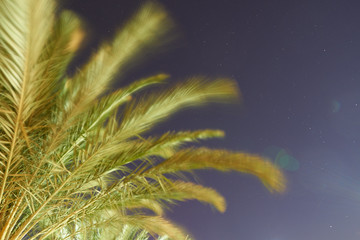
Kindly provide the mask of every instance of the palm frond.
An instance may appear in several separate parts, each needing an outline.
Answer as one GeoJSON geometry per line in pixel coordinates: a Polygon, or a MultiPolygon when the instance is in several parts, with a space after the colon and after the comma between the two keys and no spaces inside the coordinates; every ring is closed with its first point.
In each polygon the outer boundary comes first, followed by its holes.
{"type": "Polygon", "coordinates": [[[209,79],[200,76],[194,77],[156,92],[142,91],[146,88],[163,82],[169,77],[164,73],[139,80],[112,93],[106,94],[110,84],[116,76],[121,76],[134,63],[142,59],[147,52],[158,46],[171,30],[172,22],[162,7],[154,2],[146,3],[139,11],[116,35],[111,43],[103,44],[84,67],[72,76],[67,76],[67,69],[84,36],[81,20],[68,11],[58,13],[54,0],[2,0],[0,4],[0,240],[77,239],[149,239],[153,237],[161,239],[189,239],[185,230],[163,217],[169,206],[180,201],[197,200],[211,205],[221,212],[225,212],[226,204],[224,198],[213,189],[183,180],[181,173],[210,168],[225,171],[233,170],[254,175],[272,192],[283,192],[285,188],[285,178],[282,172],[267,159],[251,154],[191,147],[193,143],[206,139],[225,136],[223,131],[207,129],[195,131],[167,132],[159,136],[149,136],[148,132],[153,127],[180,110],[214,101],[221,102],[237,99],[239,95],[235,81],[228,79],[209,79]]]}
{"type": "Polygon", "coordinates": [[[258,177],[267,188],[271,191],[283,192],[285,189],[285,178],[282,172],[272,163],[268,160],[258,155],[237,152],[233,153],[225,150],[215,150],[203,148],[195,149],[191,148],[181,150],[171,157],[165,160],[159,164],[147,170],[145,174],[157,176],[160,174],[169,174],[176,173],[180,171],[190,171],[198,169],[203,169],[210,168],[222,171],[226,171],[235,170],[240,172],[249,173],[258,177]]]}
{"type": "MultiPolygon", "coordinates": [[[[209,204],[215,207],[218,211],[223,212],[225,211],[226,207],[225,199],[217,192],[213,189],[189,182],[177,180],[173,182],[168,180],[163,181],[159,179],[155,182],[150,181],[146,179],[136,178],[138,179],[126,180],[131,183],[126,183],[135,186],[133,191],[130,190],[132,195],[127,197],[126,202],[122,202],[123,206],[127,209],[130,205],[132,210],[135,208],[131,205],[139,201],[145,201],[145,203],[150,200],[161,202],[176,203],[175,201],[196,200],[209,204]]],[[[120,181],[119,188],[116,188],[116,191],[121,191],[127,186],[121,183],[120,181]]],[[[147,205],[142,206],[138,203],[139,210],[147,205]]],[[[162,211],[157,211],[160,213],[162,211]]]]}
{"type": "Polygon", "coordinates": [[[145,52],[142,50],[159,44],[165,35],[171,28],[172,24],[163,8],[160,5],[150,2],[143,6],[140,10],[119,32],[111,43],[102,45],[98,51],[93,55],[88,64],[71,79],[66,80],[64,87],[64,92],[66,92],[64,103],[66,112],[73,112],[75,115],[80,112],[102,93],[105,91],[110,82],[114,78],[115,74],[119,74],[123,72],[130,62],[142,56],[145,52]]]}
{"type": "Polygon", "coordinates": [[[238,93],[236,83],[229,79],[217,79],[213,81],[206,81],[206,78],[200,77],[189,78],[185,83],[181,83],[166,91],[152,94],[136,102],[135,101],[125,110],[120,127],[120,133],[125,140],[127,136],[140,134],[154,126],[158,122],[163,120],[170,115],[177,111],[186,107],[194,106],[203,104],[212,100],[220,100],[233,99],[237,97],[238,93]]]}
{"type": "Polygon", "coordinates": [[[18,0],[10,1],[6,0],[1,2],[0,7],[0,76],[1,101],[3,106],[0,119],[1,129],[1,147],[2,153],[0,157],[2,164],[0,183],[0,226],[4,228],[0,234],[2,239],[10,226],[5,218],[4,214],[8,212],[13,202],[15,192],[25,184],[27,176],[23,171],[24,167],[31,166],[35,158],[26,156],[27,153],[36,151],[36,147],[42,140],[37,138],[36,129],[42,128],[46,128],[45,124],[46,120],[44,117],[48,108],[43,109],[44,102],[48,101],[45,91],[51,91],[52,79],[44,79],[39,77],[41,67],[38,63],[42,50],[49,36],[50,30],[53,24],[54,12],[55,3],[51,1],[41,0],[32,0],[24,2],[18,0]]]}

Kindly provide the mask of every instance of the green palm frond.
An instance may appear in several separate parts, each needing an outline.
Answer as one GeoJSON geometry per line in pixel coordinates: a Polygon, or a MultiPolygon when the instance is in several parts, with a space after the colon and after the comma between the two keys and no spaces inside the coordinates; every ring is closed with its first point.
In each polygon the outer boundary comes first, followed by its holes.
{"type": "Polygon", "coordinates": [[[195,131],[167,132],[159,136],[149,136],[148,131],[177,111],[213,101],[227,101],[239,98],[239,92],[235,81],[228,79],[210,79],[200,76],[190,78],[171,87],[163,84],[169,75],[159,74],[138,80],[111,93],[106,94],[113,79],[120,76],[132,65],[140,61],[151,50],[163,43],[172,28],[172,22],[162,7],[154,2],[146,3],[139,11],[115,36],[112,42],[101,45],[86,64],[72,76],[66,75],[69,64],[80,46],[84,35],[81,21],[70,11],[58,12],[55,0],[2,0],[0,6],[0,240],[45,239],[139,239],[190,239],[185,230],[165,218],[165,212],[173,204],[188,200],[196,200],[209,204],[221,212],[226,211],[225,199],[213,189],[196,184],[184,178],[181,173],[210,168],[225,171],[233,170],[254,175],[271,191],[280,192],[285,191],[285,179],[283,173],[269,161],[260,156],[244,153],[190,147],[192,143],[205,139],[223,137],[224,133],[220,130],[205,129],[195,131]],[[148,92],[147,88],[162,83],[160,91],[148,92]]]}
{"type": "Polygon", "coordinates": [[[184,149],[179,151],[171,157],[165,160],[159,164],[147,170],[144,174],[149,177],[154,176],[158,177],[160,175],[172,173],[176,173],[180,171],[189,171],[199,169],[213,168],[222,171],[226,171],[233,170],[241,172],[253,174],[255,176],[257,176],[270,191],[276,191],[281,192],[285,190],[285,185],[283,181],[283,173],[269,161],[266,161],[263,157],[246,153],[234,153],[224,150],[212,150],[204,148],[196,149],[191,148],[189,149],[184,149]]]}

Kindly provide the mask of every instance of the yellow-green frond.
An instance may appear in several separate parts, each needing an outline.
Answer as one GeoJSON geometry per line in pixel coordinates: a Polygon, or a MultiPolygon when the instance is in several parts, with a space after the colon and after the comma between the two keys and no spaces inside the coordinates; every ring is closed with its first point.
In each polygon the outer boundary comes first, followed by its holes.
{"type": "Polygon", "coordinates": [[[151,138],[146,140],[151,146],[146,152],[146,156],[159,156],[163,158],[167,158],[170,157],[178,151],[180,147],[181,147],[187,143],[196,142],[203,139],[215,138],[224,137],[224,132],[220,130],[215,130],[207,129],[205,130],[190,131],[170,132],[166,133],[159,138],[151,138]]]}
{"type": "Polygon", "coordinates": [[[174,194],[179,193],[180,198],[192,200],[190,199],[193,199],[213,205],[217,210],[221,212],[225,212],[226,208],[226,203],[224,198],[218,192],[211,188],[206,187],[189,182],[187,182],[177,181],[173,183],[172,187],[169,192],[174,192],[174,194]]]}
{"type": "Polygon", "coordinates": [[[180,180],[172,181],[168,179],[163,181],[158,179],[159,182],[153,183],[149,181],[145,184],[137,179],[131,183],[138,184],[138,186],[129,198],[140,199],[146,199],[157,200],[164,203],[168,202],[171,203],[175,203],[177,201],[196,200],[205,203],[207,203],[215,207],[218,211],[223,212],[226,210],[226,203],[224,198],[215,190],[211,188],[206,187],[190,182],[185,182],[180,180]]]}
{"type": "Polygon", "coordinates": [[[133,225],[146,230],[152,235],[157,236],[161,235],[159,236],[165,235],[170,237],[170,239],[175,240],[182,240],[186,239],[187,233],[186,235],[185,231],[168,220],[162,217],[158,216],[139,216],[133,215],[135,216],[127,216],[123,217],[123,221],[129,225],[133,225]]]}
{"type": "MultiPolygon", "coordinates": [[[[82,29],[82,24],[80,20],[76,15],[69,11],[63,11],[55,22],[50,35],[43,50],[39,60],[39,64],[41,64],[40,75],[39,77],[45,78],[47,82],[48,81],[56,81],[56,82],[62,78],[64,78],[69,64],[80,45],[85,33],[82,29]]],[[[59,87],[57,84],[57,89],[53,89],[53,95],[55,91],[59,91],[59,87]]]]}
{"type": "Polygon", "coordinates": [[[105,120],[122,104],[126,102],[131,100],[133,94],[138,91],[143,89],[151,85],[160,83],[167,79],[169,75],[163,74],[158,74],[135,82],[124,88],[120,89],[109,95],[104,97],[94,104],[93,108],[89,110],[89,113],[86,119],[86,123],[90,123],[90,125],[86,131],[91,131],[94,127],[101,123],[105,120]]]}
{"type": "Polygon", "coordinates": [[[246,153],[234,153],[224,150],[212,150],[204,148],[200,148],[198,149],[189,149],[181,150],[171,157],[154,167],[149,169],[147,173],[152,174],[158,174],[175,173],[179,171],[190,171],[198,169],[211,168],[223,171],[227,171],[234,170],[252,174],[259,178],[267,188],[271,191],[283,192],[285,189],[285,177],[278,167],[276,166],[268,160],[260,156],[246,153]]]}
{"type": "Polygon", "coordinates": [[[150,210],[156,214],[156,215],[163,216],[164,214],[164,212],[163,205],[157,201],[152,199],[144,199],[146,198],[135,201],[129,201],[130,204],[126,205],[126,208],[130,210],[141,209],[146,209],[150,210]]]}
{"type": "Polygon", "coordinates": [[[179,201],[196,200],[209,204],[221,212],[225,211],[226,205],[224,198],[213,189],[180,180],[182,172],[210,168],[225,171],[234,170],[255,175],[272,191],[282,192],[285,188],[284,174],[271,162],[257,155],[202,148],[188,148],[200,140],[224,136],[224,131],[207,129],[194,131],[167,132],[158,136],[148,136],[143,133],[179,110],[213,101],[221,102],[237,99],[240,95],[235,81],[221,78],[210,80],[204,77],[194,77],[168,88],[164,87],[157,92],[139,92],[148,87],[163,82],[169,76],[160,74],[139,80],[112,93],[106,94],[110,83],[117,76],[122,76],[129,67],[138,62],[156,47],[167,41],[166,34],[172,29],[172,21],[161,6],[153,2],[145,3],[139,11],[115,36],[112,42],[103,44],[84,67],[72,76],[66,76],[69,63],[80,46],[84,35],[81,21],[70,11],[61,12],[56,8],[56,0],[1,0],[0,5],[0,240],[39,239],[131,239],[146,240],[154,238],[163,239],[189,239],[184,230],[163,217],[169,206],[179,201]]]}
{"type": "Polygon", "coordinates": [[[115,74],[121,74],[132,60],[140,56],[144,56],[144,48],[149,47],[153,45],[157,45],[165,39],[165,35],[171,28],[171,21],[167,14],[161,6],[150,1],[142,7],[138,12],[118,33],[110,44],[104,44],[99,50],[90,60],[88,64],[71,79],[67,80],[65,87],[67,92],[69,92],[65,101],[69,112],[75,105],[80,109],[86,106],[106,90],[110,82],[114,78],[115,74]]]}
{"type": "Polygon", "coordinates": [[[160,121],[177,111],[186,107],[199,105],[212,101],[222,101],[236,98],[238,95],[238,90],[234,81],[227,79],[217,79],[212,81],[208,81],[202,77],[196,77],[188,80],[184,83],[181,83],[170,89],[159,93],[152,94],[138,101],[134,101],[125,111],[120,126],[122,135],[125,139],[131,135],[139,134],[147,130],[160,121]]]}

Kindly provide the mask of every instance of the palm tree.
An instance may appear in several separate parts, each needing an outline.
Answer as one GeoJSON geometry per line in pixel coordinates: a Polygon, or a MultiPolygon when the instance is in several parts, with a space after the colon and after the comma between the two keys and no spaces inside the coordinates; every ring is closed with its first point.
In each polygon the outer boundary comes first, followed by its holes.
{"type": "Polygon", "coordinates": [[[197,131],[167,132],[160,136],[148,136],[145,132],[174,112],[185,107],[202,104],[211,100],[227,100],[237,97],[236,83],[228,79],[216,79],[209,81],[203,77],[194,77],[174,86],[155,92],[138,92],[151,85],[162,83],[169,76],[161,74],[142,79],[106,95],[107,89],[115,75],[124,72],[129,63],[157,44],[172,27],[166,12],[156,3],[147,3],[139,11],[117,34],[112,42],[103,44],[83,68],[71,76],[67,76],[66,70],[83,37],[80,20],[69,11],[58,12],[55,0],[2,0],[0,4],[0,222],[0,240],[39,239],[148,239],[151,235],[163,239],[185,239],[187,235],[182,229],[164,217],[164,210],[174,202],[194,199],[211,205],[221,212],[225,211],[225,202],[222,196],[213,189],[199,185],[183,178],[181,173],[207,168],[224,171],[233,170],[256,175],[270,191],[282,192],[285,188],[283,174],[269,161],[257,155],[204,148],[189,147],[188,143],[204,139],[224,136],[223,131],[206,129],[197,131]]]}

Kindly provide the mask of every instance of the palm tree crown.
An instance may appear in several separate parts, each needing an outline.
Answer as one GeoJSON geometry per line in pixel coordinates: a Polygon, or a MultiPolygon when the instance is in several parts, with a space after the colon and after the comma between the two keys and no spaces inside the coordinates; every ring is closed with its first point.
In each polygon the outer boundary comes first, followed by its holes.
{"type": "Polygon", "coordinates": [[[67,76],[66,70],[84,35],[81,29],[81,21],[69,11],[58,12],[55,0],[1,0],[0,5],[0,221],[0,240],[41,239],[148,239],[150,235],[163,239],[186,239],[186,232],[163,217],[164,209],[171,203],[193,199],[208,203],[223,213],[226,207],[223,197],[214,190],[185,180],[180,173],[206,168],[211,168],[223,171],[234,170],[256,175],[270,191],[283,192],[285,187],[284,175],[271,162],[256,155],[203,148],[186,147],[187,143],[203,139],[224,136],[223,131],[206,129],[197,131],[167,132],[160,136],[149,136],[144,133],[176,111],[185,107],[198,105],[213,100],[226,100],[235,98],[238,94],[235,82],[228,79],[215,79],[210,81],[203,77],[194,77],[159,92],[138,92],[151,85],[162,83],[169,77],[163,73],[139,80],[127,86],[106,95],[107,88],[116,74],[122,73],[131,61],[143,56],[144,52],[158,44],[171,29],[172,24],[162,7],[154,3],[146,3],[139,11],[116,35],[113,41],[102,45],[83,68],[71,76],[67,76]]]}

